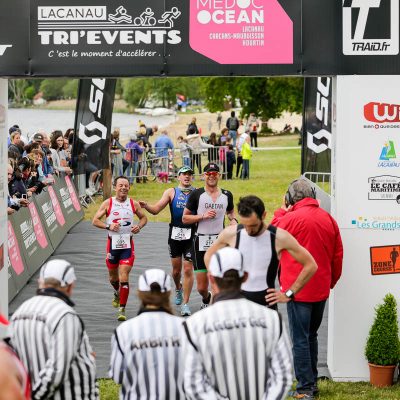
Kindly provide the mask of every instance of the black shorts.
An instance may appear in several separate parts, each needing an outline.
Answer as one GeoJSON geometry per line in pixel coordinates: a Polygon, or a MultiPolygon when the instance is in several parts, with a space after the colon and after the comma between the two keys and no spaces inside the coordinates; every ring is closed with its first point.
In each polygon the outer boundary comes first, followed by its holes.
{"type": "Polygon", "coordinates": [[[204,262],[204,256],[206,252],[204,251],[199,251],[199,236],[195,235],[192,241],[192,258],[194,270],[196,272],[207,272],[207,270],[206,266],[204,262]]]}
{"type": "Polygon", "coordinates": [[[269,306],[268,305],[265,299],[266,293],[267,295],[267,290],[260,291],[254,292],[244,291],[242,290],[241,292],[245,298],[246,298],[251,301],[264,306],[267,306],[272,309],[277,310],[277,305],[269,306]]]}
{"type": "Polygon", "coordinates": [[[169,238],[168,241],[168,246],[169,250],[170,258],[180,258],[183,256],[184,260],[188,261],[192,261],[192,239],[180,241],[169,238]]]}

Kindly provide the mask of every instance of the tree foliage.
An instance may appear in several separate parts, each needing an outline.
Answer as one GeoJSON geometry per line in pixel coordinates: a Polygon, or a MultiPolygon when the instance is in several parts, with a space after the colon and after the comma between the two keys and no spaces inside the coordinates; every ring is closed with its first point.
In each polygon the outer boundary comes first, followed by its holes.
{"type": "Polygon", "coordinates": [[[236,99],[239,100],[242,107],[242,116],[248,116],[252,111],[264,120],[279,117],[283,111],[298,112],[302,112],[303,90],[303,78],[280,78],[257,77],[252,78],[236,77],[214,77],[210,78],[200,78],[201,93],[203,94],[207,108],[212,112],[224,109],[228,106],[235,106],[236,99]]]}
{"type": "Polygon", "coordinates": [[[79,79],[70,79],[63,87],[62,89],[63,97],[73,99],[77,98],[78,92],[79,79]]]}
{"type": "Polygon", "coordinates": [[[400,358],[400,347],[397,314],[397,306],[395,298],[392,294],[386,294],[383,304],[378,305],[375,310],[375,318],[370,330],[365,349],[365,355],[369,363],[380,365],[398,365],[400,358]]]}
{"type": "Polygon", "coordinates": [[[63,87],[68,83],[68,79],[46,79],[41,82],[40,89],[40,91],[43,92],[43,97],[47,100],[56,100],[61,98],[64,97],[63,92],[63,87]]]}

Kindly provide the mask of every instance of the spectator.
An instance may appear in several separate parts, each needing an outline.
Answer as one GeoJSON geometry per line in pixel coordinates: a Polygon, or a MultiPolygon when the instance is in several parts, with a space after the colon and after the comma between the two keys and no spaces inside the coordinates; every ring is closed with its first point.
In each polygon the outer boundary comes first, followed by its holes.
{"type": "MultiPolygon", "coordinates": [[[[14,213],[16,211],[22,206],[27,206],[29,205],[29,201],[27,199],[23,199],[13,198],[8,194],[7,199],[7,214],[10,215],[14,213]]],[[[8,164],[7,168],[8,184],[12,181],[14,173],[13,167],[9,164],[8,164]]]]}
{"type": "Polygon", "coordinates": [[[243,164],[242,174],[241,178],[244,179],[249,179],[250,161],[250,160],[252,156],[252,151],[250,145],[250,138],[251,137],[247,136],[244,143],[243,143],[241,152],[242,156],[243,164]]]}
{"type": "Polygon", "coordinates": [[[146,128],[144,124],[142,124],[139,129],[138,135],[137,136],[138,140],[142,140],[144,145],[147,152],[151,150],[152,148],[152,146],[150,142],[146,132],[146,128]]]}
{"type": "Polygon", "coordinates": [[[247,137],[249,136],[247,132],[246,131],[241,134],[240,135],[238,139],[236,144],[237,154],[236,176],[236,178],[237,178],[242,175],[241,172],[241,167],[243,163],[243,159],[241,151],[242,149],[243,144],[244,144],[247,137]]]}
{"type": "Polygon", "coordinates": [[[209,140],[208,138],[207,143],[212,145],[213,147],[213,148],[208,148],[207,153],[208,151],[208,161],[211,162],[218,162],[218,153],[217,149],[214,149],[214,146],[218,146],[218,142],[217,137],[215,132],[212,132],[210,135],[209,140]]]}
{"type": "Polygon", "coordinates": [[[21,148],[21,132],[18,130],[16,130],[11,133],[10,139],[11,137],[11,143],[9,147],[8,146],[8,151],[16,154],[16,158],[17,160],[22,156],[23,152],[23,148],[21,148]]]}
{"type": "Polygon", "coordinates": [[[158,129],[158,126],[156,125],[151,126],[153,127],[149,127],[147,128],[146,126],[146,136],[149,141],[150,137],[151,136],[153,136],[156,132],[157,134],[158,129]]]}
{"type": "Polygon", "coordinates": [[[63,152],[64,148],[64,139],[61,131],[54,131],[51,140],[51,147],[50,149],[52,157],[54,170],[61,176],[70,175],[72,174],[72,170],[68,167],[68,163],[65,157],[65,153],[63,152]]]}
{"type": "Polygon", "coordinates": [[[240,125],[239,121],[235,115],[235,111],[231,111],[231,116],[227,119],[226,124],[227,129],[228,127],[229,133],[229,135],[232,139],[234,148],[236,146],[237,134],[240,125]]]}
{"type": "Polygon", "coordinates": [[[248,274],[244,271],[243,258],[239,250],[225,246],[212,256],[208,273],[214,297],[212,305],[188,318],[184,323],[186,336],[185,347],[184,389],[188,399],[263,399],[280,400],[284,398],[292,383],[292,360],[289,343],[281,317],[277,312],[245,299],[240,292],[241,284],[246,281],[248,274]]]}
{"type": "Polygon", "coordinates": [[[178,144],[180,151],[182,159],[182,166],[185,166],[190,167],[191,161],[191,152],[194,148],[188,144],[188,140],[180,136],[177,139],[178,144]]]}
{"type": "Polygon", "coordinates": [[[82,320],[73,308],[74,304],[70,298],[72,294],[76,278],[74,269],[70,263],[64,260],[54,259],[44,264],[40,271],[38,295],[26,301],[16,310],[11,319],[10,341],[12,346],[23,363],[27,366],[32,384],[32,399],[98,399],[98,394],[95,378],[95,359],[82,320]]]}
{"type": "Polygon", "coordinates": [[[294,236],[300,244],[308,250],[316,261],[318,268],[315,274],[298,294],[292,284],[301,274],[301,265],[293,259],[289,253],[283,252],[280,261],[280,291],[273,289],[268,289],[267,301],[287,303],[289,325],[293,346],[294,365],[297,384],[296,391],[291,393],[292,397],[312,399],[318,394],[317,380],[318,374],[318,332],[322,319],[326,301],[329,296],[330,289],[333,289],[341,275],[342,268],[343,250],[341,237],[336,221],[325,211],[319,207],[319,203],[315,198],[315,190],[306,179],[298,179],[290,184],[285,197],[285,204],[275,212],[272,224],[286,230],[294,236]]]}
{"type": "Polygon", "coordinates": [[[112,174],[113,179],[119,176],[123,176],[123,154],[122,152],[126,149],[119,143],[120,133],[120,128],[115,128],[112,134],[111,147],[110,154],[111,152],[112,174]]]}
{"type": "Polygon", "coordinates": [[[229,144],[228,147],[228,152],[227,150],[226,155],[227,175],[227,179],[230,180],[232,179],[233,169],[233,167],[236,162],[236,157],[234,149],[232,144],[229,144]]]}
{"type": "MultiPolygon", "coordinates": [[[[26,369],[10,346],[6,341],[0,341],[0,400],[31,400],[31,389],[29,376],[26,369]]],[[[0,323],[7,326],[9,323],[5,317],[0,313],[0,323]]]]}
{"type": "Polygon", "coordinates": [[[32,176],[32,169],[34,168],[34,164],[32,160],[31,160],[27,157],[22,157],[18,163],[18,168],[21,173],[21,177],[27,192],[28,197],[30,197],[34,192],[35,194],[38,184],[38,182],[36,178],[32,176]]]}
{"type": "Polygon", "coordinates": [[[139,162],[138,164],[139,159],[139,155],[143,154],[144,147],[140,145],[136,142],[137,138],[136,134],[130,134],[130,140],[127,144],[126,147],[125,160],[129,163],[126,171],[125,172],[126,176],[128,177],[131,184],[135,182],[138,174],[139,162]]]}
{"type": "Polygon", "coordinates": [[[258,133],[257,132],[259,125],[259,123],[255,114],[256,113],[250,113],[247,123],[246,131],[250,132],[251,143],[251,147],[258,147],[257,144],[257,137],[258,133]]]}
{"type": "Polygon", "coordinates": [[[228,137],[229,132],[228,128],[223,128],[221,131],[221,135],[218,140],[218,144],[219,146],[223,146],[226,145],[226,142],[229,137],[229,135],[228,137]]]}
{"type": "Polygon", "coordinates": [[[161,135],[157,138],[154,145],[156,152],[156,157],[160,159],[159,161],[162,167],[162,172],[167,172],[168,170],[168,149],[174,149],[174,146],[171,140],[168,136],[168,133],[165,129],[161,131],[161,135]]]}
{"type": "Polygon", "coordinates": [[[163,271],[158,269],[148,269],[140,276],[138,284],[138,296],[141,304],[138,316],[122,324],[116,329],[112,341],[112,348],[109,375],[115,382],[121,385],[120,399],[171,399],[182,400],[186,398],[183,389],[184,354],[182,349],[184,336],[181,318],[174,316],[170,305],[171,283],[170,277],[163,271]]]}
{"type": "Polygon", "coordinates": [[[194,116],[191,121],[188,125],[188,127],[186,133],[187,135],[198,134],[200,133],[196,123],[196,119],[194,116]]]}
{"type": "Polygon", "coordinates": [[[42,180],[43,182],[45,178],[50,178],[51,180],[51,175],[53,172],[53,170],[49,162],[47,157],[44,157],[49,147],[49,140],[47,134],[43,132],[37,132],[33,137],[33,141],[39,143],[40,146],[43,153],[42,156],[42,165],[41,170],[43,174],[43,178],[42,180]]]}
{"type": "Polygon", "coordinates": [[[11,181],[8,182],[8,187],[9,195],[12,197],[19,198],[27,198],[27,190],[23,179],[23,175],[21,170],[18,165],[15,169],[14,167],[13,175],[11,181]]]}
{"type": "Polygon", "coordinates": [[[222,116],[221,112],[218,112],[217,117],[217,121],[216,119],[218,126],[218,130],[221,130],[222,116]]]}
{"type": "Polygon", "coordinates": [[[215,146],[206,143],[202,140],[199,134],[191,134],[187,136],[188,145],[189,144],[192,148],[192,162],[191,167],[194,172],[195,163],[197,165],[199,173],[200,174],[202,173],[202,169],[201,160],[202,150],[205,148],[211,148],[215,146]]]}

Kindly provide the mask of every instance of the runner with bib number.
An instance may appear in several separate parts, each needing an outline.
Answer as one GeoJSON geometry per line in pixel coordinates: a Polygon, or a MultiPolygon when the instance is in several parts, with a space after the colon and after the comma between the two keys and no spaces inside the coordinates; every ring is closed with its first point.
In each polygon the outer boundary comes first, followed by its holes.
{"type": "Polygon", "coordinates": [[[196,226],[196,232],[193,239],[192,256],[193,254],[193,265],[196,273],[197,289],[202,298],[201,310],[209,305],[211,298],[211,294],[208,290],[207,268],[204,262],[204,257],[205,253],[217,239],[219,234],[224,228],[225,215],[227,215],[231,225],[238,223],[235,217],[233,197],[231,192],[218,187],[218,183],[220,176],[218,164],[210,163],[205,166],[204,171],[205,187],[194,190],[190,195],[183,213],[182,222],[185,224],[191,224],[196,226]]]}
{"type": "Polygon", "coordinates": [[[179,187],[174,188],[170,188],[165,191],[159,201],[153,205],[148,204],[144,201],[139,201],[140,206],[155,216],[164,209],[169,203],[171,218],[168,240],[168,244],[172,267],[173,269],[172,274],[176,288],[175,305],[181,305],[181,316],[189,316],[191,313],[188,303],[194,280],[191,249],[194,230],[194,226],[182,224],[182,215],[188,198],[191,192],[195,189],[192,185],[193,170],[190,167],[184,166],[178,170],[179,187]],[[182,266],[182,257],[183,259],[184,278],[182,286],[181,280],[182,266]]]}

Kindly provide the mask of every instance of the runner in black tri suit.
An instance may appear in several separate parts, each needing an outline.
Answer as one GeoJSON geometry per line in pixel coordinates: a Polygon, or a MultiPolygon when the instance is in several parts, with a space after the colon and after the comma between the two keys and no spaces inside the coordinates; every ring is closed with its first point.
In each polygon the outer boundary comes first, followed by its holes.
{"type": "Polygon", "coordinates": [[[175,304],[181,305],[181,315],[185,316],[192,315],[188,303],[194,280],[191,250],[194,227],[191,225],[185,225],[182,221],[182,215],[188,198],[190,194],[194,189],[192,182],[193,171],[190,167],[184,166],[178,171],[178,177],[179,183],[178,187],[166,189],[160,200],[156,204],[151,205],[144,201],[139,201],[140,206],[155,216],[169,204],[171,217],[168,240],[169,249],[172,267],[172,274],[176,288],[175,304]],[[184,274],[183,287],[181,282],[182,262],[183,257],[183,264],[184,274]]]}
{"type": "Polygon", "coordinates": [[[186,224],[196,224],[196,232],[193,239],[193,243],[192,252],[194,269],[196,273],[197,288],[199,293],[202,297],[202,302],[201,309],[208,306],[211,298],[211,294],[208,290],[207,268],[204,262],[204,254],[217,238],[219,234],[223,229],[226,214],[231,224],[237,225],[237,221],[235,217],[233,197],[231,192],[218,187],[218,183],[220,176],[218,164],[210,163],[204,167],[205,187],[194,190],[189,197],[183,215],[182,221],[186,224]]]}

